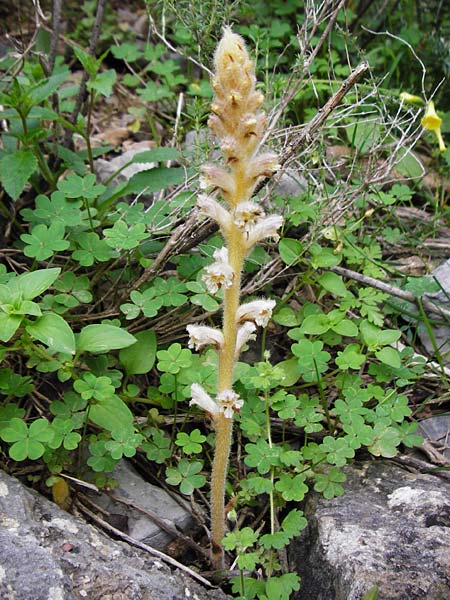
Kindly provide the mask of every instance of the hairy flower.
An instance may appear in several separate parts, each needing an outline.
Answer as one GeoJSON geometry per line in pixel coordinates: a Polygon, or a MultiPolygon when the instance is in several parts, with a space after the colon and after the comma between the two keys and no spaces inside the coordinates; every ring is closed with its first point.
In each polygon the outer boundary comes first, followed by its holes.
{"type": "Polygon", "coordinates": [[[202,167],[202,175],[200,178],[200,186],[202,189],[213,188],[221,190],[224,196],[226,197],[234,193],[234,181],[230,174],[226,170],[219,166],[212,164],[207,164],[202,167]]]}
{"type": "Polygon", "coordinates": [[[206,272],[202,277],[202,278],[206,285],[209,292],[213,294],[217,293],[218,290],[223,287],[228,288],[232,285],[235,275],[233,270],[228,261],[228,251],[224,246],[223,248],[216,250],[213,255],[215,262],[205,268],[206,272]]]}
{"type": "Polygon", "coordinates": [[[237,331],[235,355],[236,359],[238,358],[241,351],[243,347],[252,337],[256,330],[256,324],[250,321],[247,321],[242,324],[237,331]]]}
{"type": "Polygon", "coordinates": [[[234,211],[234,222],[240,229],[246,233],[249,233],[250,229],[265,216],[263,209],[256,203],[252,201],[244,201],[237,205],[234,211]]]}
{"type": "Polygon", "coordinates": [[[237,323],[252,322],[261,327],[266,327],[272,315],[272,311],[276,304],[275,300],[269,299],[261,299],[240,305],[237,312],[237,323]]]}
{"type": "Polygon", "coordinates": [[[283,224],[283,217],[276,215],[271,215],[259,221],[249,230],[246,241],[246,245],[247,249],[251,249],[257,243],[267,238],[272,238],[277,242],[279,238],[277,231],[283,224]]]}
{"type": "Polygon", "coordinates": [[[224,231],[228,230],[231,223],[231,215],[223,206],[212,197],[205,194],[199,194],[197,201],[197,205],[202,213],[203,214],[211,218],[222,227],[224,231]]]}
{"type": "Polygon", "coordinates": [[[230,419],[233,418],[234,412],[239,411],[242,407],[244,403],[242,399],[234,391],[230,390],[223,390],[217,394],[216,400],[219,407],[220,412],[222,412],[226,418],[230,419]]]}
{"type": "Polygon", "coordinates": [[[190,339],[189,340],[188,347],[200,350],[206,346],[211,345],[218,349],[222,347],[224,339],[221,331],[208,326],[194,325],[187,325],[186,328],[189,334],[190,339]]]}
{"type": "Polygon", "coordinates": [[[219,416],[220,409],[218,405],[209,395],[203,388],[200,384],[195,383],[191,385],[191,398],[190,405],[197,405],[208,413],[213,417],[219,416]]]}
{"type": "Polygon", "coordinates": [[[275,171],[280,169],[279,159],[277,155],[273,153],[269,152],[257,156],[252,159],[247,170],[247,176],[253,179],[256,179],[260,177],[271,177],[275,171]]]}

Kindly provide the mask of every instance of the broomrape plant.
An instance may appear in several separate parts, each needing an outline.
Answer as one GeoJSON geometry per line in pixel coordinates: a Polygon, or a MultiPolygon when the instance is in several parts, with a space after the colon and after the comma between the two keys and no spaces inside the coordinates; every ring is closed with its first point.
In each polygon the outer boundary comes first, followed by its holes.
{"type": "Polygon", "coordinates": [[[188,325],[187,329],[190,337],[189,346],[199,350],[206,346],[213,346],[218,352],[218,370],[217,393],[214,399],[196,382],[191,387],[192,404],[200,406],[212,419],[216,434],[216,441],[211,484],[211,520],[212,560],[216,568],[224,567],[224,554],[221,542],[225,534],[224,509],[225,487],[234,415],[243,405],[243,401],[232,388],[234,366],[244,345],[253,337],[258,326],[266,327],[276,302],[267,298],[240,304],[241,275],[246,256],[257,243],[268,238],[278,239],[277,233],[284,220],[280,215],[266,216],[262,207],[250,199],[260,177],[270,177],[279,167],[276,154],[260,152],[260,143],[266,122],[266,115],[260,108],[265,97],[255,89],[256,78],[253,64],[247,52],[243,39],[226,27],[223,36],[216,50],[214,62],[215,72],[212,81],[214,99],[211,107],[212,113],[208,124],[213,134],[219,139],[225,165],[206,164],[202,169],[201,187],[208,192],[198,197],[199,211],[219,224],[225,245],[214,252],[214,262],[206,268],[203,278],[210,293],[214,294],[223,289],[223,330],[200,325],[188,325]]]}

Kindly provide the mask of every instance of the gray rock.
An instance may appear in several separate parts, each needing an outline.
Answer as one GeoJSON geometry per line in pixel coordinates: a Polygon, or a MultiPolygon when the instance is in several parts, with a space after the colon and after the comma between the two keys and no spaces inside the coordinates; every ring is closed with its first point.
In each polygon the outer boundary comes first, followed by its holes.
{"type": "Polygon", "coordinates": [[[445,481],[430,475],[412,474],[387,461],[378,460],[346,467],[347,482],[345,495],[328,501],[313,492],[306,501],[305,510],[309,526],[290,548],[290,556],[302,578],[302,589],[292,598],[298,600],[360,600],[373,586],[378,585],[378,600],[448,600],[450,595],[450,486],[445,481]]]}
{"type": "Polygon", "coordinates": [[[26,488],[17,480],[0,471],[0,599],[6,600],[224,600],[228,597],[219,589],[207,590],[180,571],[170,569],[159,560],[126,544],[112,540],[93,527],[65,512],[44,497],[26,488]]]}
{"type": "MultiPolygon", "coordinates": [[[[108,160],[100,159],[95,159],[94,164],[95,171],[102,183],[104,183],[115,173],[127,164],[137,155],[152,148],[149,144],[136,143],[135,147],[112,159],[108,160]]],[[[157,166],[157,163],[150,163],[133,163],[124,168],[113,180],[113,183],[117,184],[131,180],[132,176],[140,172],[148,170],[157,166]]]]}
{"type": "Polygon", "coordinates": [[[296,169],[288,168],[282,171],[281,177],[275,176],[278,180],[273,189],[273,195],[281,196],[287,198],[292,198],[304,194],[308,187],[307,181],[296,169]]]}
{"type": "Polygon", "coordinates": [[[426,439],[430,440],[437,451],[441,453],[445,458],[450,459],[450,416],[442,415],[438,415],[419,422],[419,429],[418,433],[426,439]]]}
{"type": "MultiPolygon", "coordinates": [[[[429,277],[438,282],[441,289],[437,292],[424,294],[425,298],[450,311],[450,259],[437,267],[429,277]]],[[[450,325],[443,324],[438,326],[433,326],[433,335],[440,354],[445,363],[450,364],[450,325]]],[[[419,336],[428,353],[431,355],[435,354],[434,346],[431,340],[427,329],[423,323],[420,323],[418,329],[419,336]]]]}
{"type": "MultiPolygon", "coordinates": [[[[154,514],[168,525],[186,533],[194,527],[194,523],[186,503],[176,501],[164,490],[145,481],[126,460],[121,460],[114,469],[112,476],[119,484],[113,493],[154,514]]],[[[143,513],[114,500],[112,496],[102,493],[89,493],[95,503],[106,510],[108,514],[112,516],[111,524],[115,526],[119,523],[127,525],[118,527],[135,539],[158,549],[164,550],[173,537],[161,529],[156,523],[143,513]]],[[[105,519],[109,520],[106,515],[105,519]]]]}

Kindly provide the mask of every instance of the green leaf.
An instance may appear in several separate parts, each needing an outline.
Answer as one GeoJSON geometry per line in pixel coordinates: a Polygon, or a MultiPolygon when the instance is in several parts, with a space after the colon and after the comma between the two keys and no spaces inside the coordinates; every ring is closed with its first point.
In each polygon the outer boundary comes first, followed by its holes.
{"type": "Polygon", "coordinates": [[[158,370],[168,373],[175,374],[179,373],[181,369],[189,367],[192,362],[192,354],[190,350],[186,348],[182,348],[181,344],[177,343],[173,343],[167,350],[162,350],[157,352],[158,363],[157,366],[158,370]]]}
{"type": "Polygon", "coordinates": [[[132,158],[131,163],[143,163],[160,162],[177,159],[180,155],[180,152],[174,148],[161,147],[139,153],[132,158]]]}
{"type": "Polygon", "coordinates": [[[363,596],[362,600],[377,600],[378,598],[378,587],[379,586],[375,585],[363,596]]]}
{"type": "Polygon", "coordinates": [[[127,348],[123,349],[119,352],[119,358],[128,376],[148,373],[152,368],[155,361],[157,345],[156,336],[154,330],[145,330],[135,334],[136,342],[127,348]]]}
{"type": "Polygon", "coordinates": [[[194,429],[190,434],[183,432],[179,432],[175,441],[175,445],[182,447],[184,452],[187,454],[196,454],[201,453],[203,449],[202,444],[206,441],[206,437],[202,434],[199,429],[194,429]]]}
{"type": "Polygon", "coordinates": [[[23,319],[23,315],[9,315],[3,312],[0,312],[0,341],[4,342],[8,342],[17,330],[19,327],[23,319]]]}
{"type": "Polygon", "coordinates": [[[95,424],[108,431],[117,431],[132,423],[134,418],[132,413],[125,403],[116,395],[112,395],[107,400],[91,405],[89,412],[89,419],[95,424]]]}
{"type": "Polygon", "coordinates": [[[33,227],[30,234],[23,234],[19,237],[26,245],[23,252],[26,256],[34,258],[39,261],[43,261],[53,256],[56,252],[66,250],[70,245],[69,240],[64,240],[65,230],[64,225],[59,221],[55,221],[48,227],[43,224],[39,224],[33,227]]]}
{"type": "Polygon", "coordinates": [[[390,366],[393,368],[401,368],[401,358],[399,353],[396,349],[389,347],[384,347],[375,353],[376,358],[378,358],[381,362],[390,366]]]}
{"type": "Polygon", "coordinates": [[[75,354],[75,337],[68,323],[60,316],[54,313],[47,313],[32,323],[26,326],[26,331],[33,337],[37,339],[49,347],[53,352],[61,352],[67,354],[75,354]]]}
{"type": "Polygon", "coordinates": [[[335,360],[337,366],[342,370],[352,369],[355,370],[359,370],[366,358],[366,356],[360,352],[360,347],[357,343],[352,343],[345,347],[344,351],[338,351],[337,356],[335,360]]]}
{"type": "Polygon", "coordinates": [[[288,265],[293,265],[300,257],[302,253],[303,249],[303,245],[298,240],[291,238],[283,238],[279,243],[278,247],[279,253],[284,263],[288,265]]]}
{"type": "Polygon", "coordinates": [[[303,334],[316,335],[320,335],[326,332],[330,329],[330,321],[327,314],[322,313],[308,315],[305,319],[304,319],[300,327],[300,332],[303,334]]]}
{"type": "Polygon", "coordinates": [[[21,293],[23,300],[31,300],[41,294],[50,287],[57,278],[61,270],[60,268],[49,268],[21,274],[9,282],[9,286],[21,293]]]}
{"type": "Polygon", "coordinates": [[[297,574],[291,573],[286,573],[279,576],[268,578],[265,589],[267,600],[289,600],[293,591],[298,591],[300,588],[300,578],[297,574]]]}
{"type": "Polygon", "coordinates": [[[0,180],[8,195],[15,201],[19,198],[32,174],[36,171],[38,164],[37,160],[31,150],[22,149],[12,154],[8,154],[0,160],[0,180]]]}
{"type": "Polygon", "coordinates": [[[335,296],[344,297],[348,296],[350,293],[347,289],[343,281],[342,277],[332,272],[325,272],[319,277],[318,281],[321,286],[327,291],[335,295],[335,296]]]}
{"type": "Polygon", "coordinates": [[[77,343],[77,352],[83,352],[102,353],[112,350],[125,348],[132,345],[136,342],[136,338],[122,328],[107,324],[96,324],[90,325],[83,328],[78,336],[77,343]]]}
{"type": "Polygon", "coordinates": [[[131,194],[135,194],[143,192],[150,193],[165,189],[171,186],[180,184],[185,180],[186,174],[185,170],[181,168],[175,168],[157,167],[146,171],[140,172],[131,177],[126,187],[121,194],[122,196],[131,194]]]}
{"type": "Polygon", "coordinates": [[[96,75],[94,79],[87,82],[87,89],[93,90],[106,97],[111,96],[113,89],[115,83],[117,78],[117,73],[113,68],[96,75]]]}

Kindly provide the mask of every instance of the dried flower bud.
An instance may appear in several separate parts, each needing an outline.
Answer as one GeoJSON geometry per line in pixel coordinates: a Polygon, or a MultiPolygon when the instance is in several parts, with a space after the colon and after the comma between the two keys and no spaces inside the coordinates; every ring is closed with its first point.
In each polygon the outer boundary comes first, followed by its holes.
{"type": "Polygon", "coordinates": [[[216,329],[207,326],[195,325],[187,325],[186,329],[187,329],[190,339],[189,340],[188,347],[200,350],[209,345],[212,345],[219,350],[223,345],[223,341],[224,341],[222,332],[216,329]]]}

